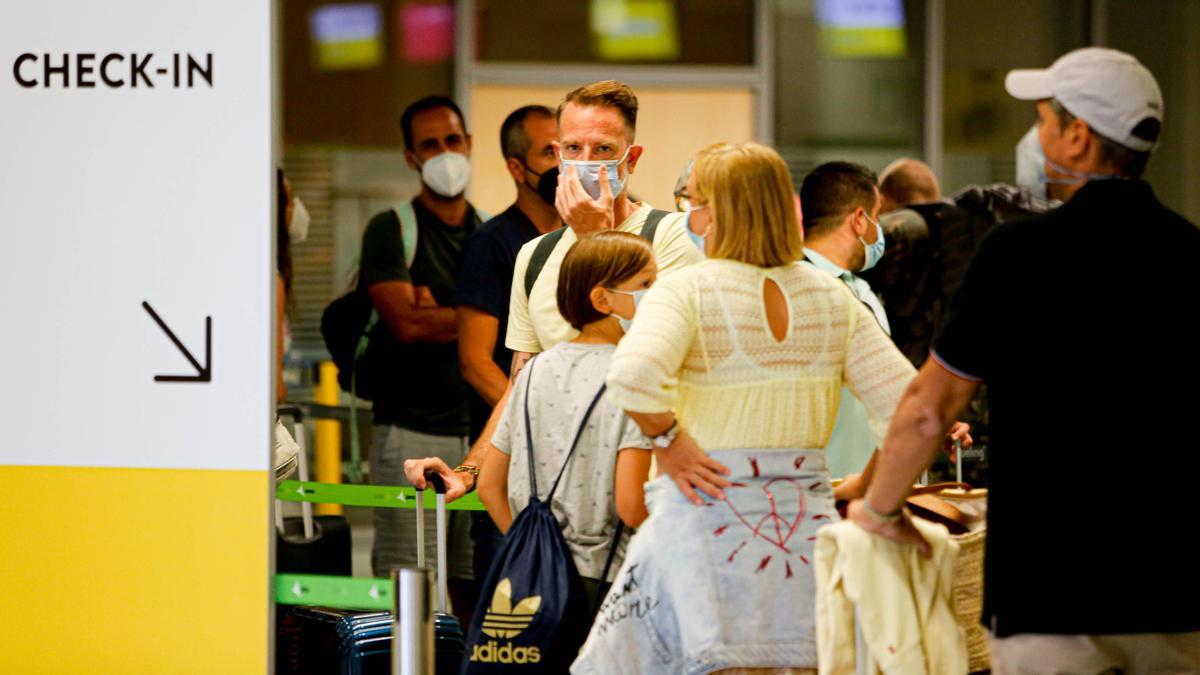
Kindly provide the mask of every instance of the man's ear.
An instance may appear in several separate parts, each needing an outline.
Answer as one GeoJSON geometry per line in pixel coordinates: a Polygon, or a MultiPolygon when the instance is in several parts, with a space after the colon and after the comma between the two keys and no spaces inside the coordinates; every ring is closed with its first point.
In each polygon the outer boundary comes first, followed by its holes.
{"type": "Polygon", "coordinates": [[[469,134],[465,134],[465,143],[467,151],[466,154],[469,158],[471,153],[472,147],[472,136],[469,134]]]}
{"type": "Polygon", "coordinates": [[[860,207],[856,207],[851,213],[849,217],[851,229],[854,234],[859,237],[864,237],[867,231],[868,225],[865,210],[860,207]]]}
{"type": "Polygon", "coordinates": [[[513,180],[519,184],[525,182],[525,169],[521,162],[515,158],[510,158],[506,160],[506,168],[513,180]]]}
{"type": "Polygon", "coordinates": [[[420,169],[416,160],[415,154],[411,150],[406,150],[404,154],[405,160],[408,167],[415,172],[420,172],[420,169]]]}
{"type": "Polygon", "coordinates": [[[1089,127],[1086,122],[1076,117],[1064,129],[1062,137],[1064,150],[1070,159],[1080,159],[1088,153],[1090,145],[1097,142],[1089,133],[1089,127]]]}
{"type": "Polygon", "coordinates": [[[634,173],[637,164],[644,150],[643,146],[635,144],[629,147],[629,154],[626,162],[628,173],[630,174],[634,173]]]}
{"type": "Polygon", "coordinates": [[[593,307],[599,312],[603,314],[611,314],[613,309],[603,288],[595,286],[588,295],[593,307]]]}

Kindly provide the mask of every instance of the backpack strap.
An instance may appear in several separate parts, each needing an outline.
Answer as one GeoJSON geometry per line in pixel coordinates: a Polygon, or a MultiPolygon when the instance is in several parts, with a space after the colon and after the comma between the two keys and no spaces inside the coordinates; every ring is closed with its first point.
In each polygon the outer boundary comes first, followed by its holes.
{"type": "Polygon", "coordinates": [[[396,215],[400,225],[402,249],[404,253],[406,268],[411,269],[416,255],[418,239],[418,230],[416,214],[411,202],[406,202],[395,207],[393,211],[396,215]]]}
{"type": "Polygon", "coordinates": [[[529,392],[532,387],[532,371],[536,357],[530,359],[526,366],[523,370],[527,371],[526,388],[524,399],[524,415],[526,436],[527,454],[527,458],[531,495],[531,499],[537,499],[537,485],[534,461],[531,424],[529,406],[529,392]]]}
{"type": "Polygon", "coordinates": [[[527,298],[530,294],[535,283],[550,255],[567,230],[565,226],[542,237],[538,242],[532,254],[525,272],[524,285],[527,298]]]}
{"type": "Polygon", "coordinates": [[[586,410],[578,428],[576,431],[566,457],[555,481],[547,495],[546,501],[550,502],[565,473],[565,471],[572,458],[581,436],[588,423],[590,416],[606,391],[606,384],[602,384],[598,391],[586,410]]]}
{"type": "Polygon", "coordinates": [[[648,214],[639,235],[648,241],[653,245],[657,229],[663,218],[667,216],[670,212],[664,210],[654,209],[648,214]]]}
{"type": "MultiPolygon", "coordinates": [[[[614,562],[619,542],[624,532],[625,523],[619,519],[609,546],[604,566],[599,580],[601,584],[608,584],[607,579],[614,562]]],[[[598,613],[603,604],[606,594],[602,593],[598,593],[594,601],[591,611],[592,616],[595,617],[598,613]]]]}

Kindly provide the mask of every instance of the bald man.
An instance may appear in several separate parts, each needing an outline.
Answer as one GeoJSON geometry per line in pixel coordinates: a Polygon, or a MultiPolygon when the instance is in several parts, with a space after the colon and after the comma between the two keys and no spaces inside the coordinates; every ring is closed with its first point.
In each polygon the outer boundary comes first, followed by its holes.
{"type": "Polygon", "coordinates": [[[881,212],[886,213],[912,204],[937,202],[941,200],[940,188],[936,177],[929,166],[919,160],[911,158],[900,158],[888,165],[880,175],[878,185],[882,199],[881,212]]]}

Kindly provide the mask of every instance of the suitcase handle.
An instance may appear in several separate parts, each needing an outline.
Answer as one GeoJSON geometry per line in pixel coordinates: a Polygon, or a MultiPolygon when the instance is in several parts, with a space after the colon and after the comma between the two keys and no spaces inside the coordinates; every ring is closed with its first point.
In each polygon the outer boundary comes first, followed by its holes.
{"type": "Polygon", "coordinates": [[[302,423],[304,419],[304,413],[302,408],[298,405],[285,404],[277,406],[276,411],[277,415],[291,417],[296,424],[302,423]]]}
{"type": "Polygon", "coordinates": [[[427,485],[432,487],[437,494],[445,494],[447,490],[445,482],[442,476],[433,470],[427,470],[424,475],[427,485]]]}
{"type": "MultiPolygon", "coordinates": [[[[446,549],[446,536],[447,522],[445,504],[446,485],[442,476],[432,470],[427,470],[424,475],[427,487],[432,486],[437,496],[437,509],[436,513],[437,523],[436,535],[437,539],[437,573],[436,578],[438,593],[438,610],[444,613],[448,611],[447,566],[446,549]]],[[[424,499],[420,495],[417,499],[417,531],[418,567],[424,567],[425,563],[423,503],[424,499]]]]}

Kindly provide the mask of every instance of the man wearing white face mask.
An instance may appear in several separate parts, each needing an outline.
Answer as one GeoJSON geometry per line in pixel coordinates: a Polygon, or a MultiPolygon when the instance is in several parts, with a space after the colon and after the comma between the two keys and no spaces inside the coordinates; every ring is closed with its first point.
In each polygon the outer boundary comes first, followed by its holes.
{"type": "MultiPolygon", "coordinates": [[[[370,347],[378,356],[376,378],[382,384],[373,399],[374,433],[370,461],[372,483],[388,485],[402,484],[404,459],[433,455],[456,467],[466,454],[469,425],[468,388],[460,370],[457,349],[457,321],[454,306],[457,278],[467,240],[480,223],[481,217],[464,196],[470,176],[471,139],[457,105],[447,97],[435,96],[418,100],[405,110],[400,120],[409,167],[421,173],[422,189],[414,200],[374,216],[364,232],[359,283],[365,289],[387,330],[373,333],[370,347]]],[[[371,559],[376,575],[386,576],[391,566],[416,564],[413,519],[391,508],[375,511],[375,541],[371,559]]],[[[472,576],[469,518],[464,513],[452,515],[448,537],[450,590],[457,609],[465,609],[471,602],[463,595],[472,576]]],[[[433,523],[427,520],[427,555],[435,555],[433,523]]]]}
{"type": "Polygon", "coordinates": [[[1190,547],[1199,510],[1192,488],[1157,489],[1137,475],[1195,476],[1200,470],[1200,460],[1170,423],[1194,418],[1197,397],[1187,388],[1200,377],[1200,360],[1194,332],[1185,327],[1200,291],[1195,265],[1200,255],[1200,230],[1159,202],[1140,176],[1161,132],[1164,100],[1152,74],[1132,56],[1111,49],[1087,48],[1068,53],[1046,69],[1010,71],[1004,86],[1013,97],[1037,103],[1037,138],[1044,153],[1048,195],[1065,204],[1041,215],[995,225],[981,241],[925,364],[898,405],[864,501],[850,504],[849,517],[868,531],[929,550],[901,507],[913,481],[936,454],[937,437],[985,381],[989,388],[992,433],[983,622],[990,630],[993,673],[1200,673],[1200,579],[1190,547]],[[1053,503],[1070,506],[1068,518],[1047,518],[1042,486],[1047,477],[1055,481],[1053,503]],[[1073,420],[1067,445],[1054,432],[1063,420],[1073,420]],[[1150,470],[1161,456],[1165,468],[1150,470]]]}

